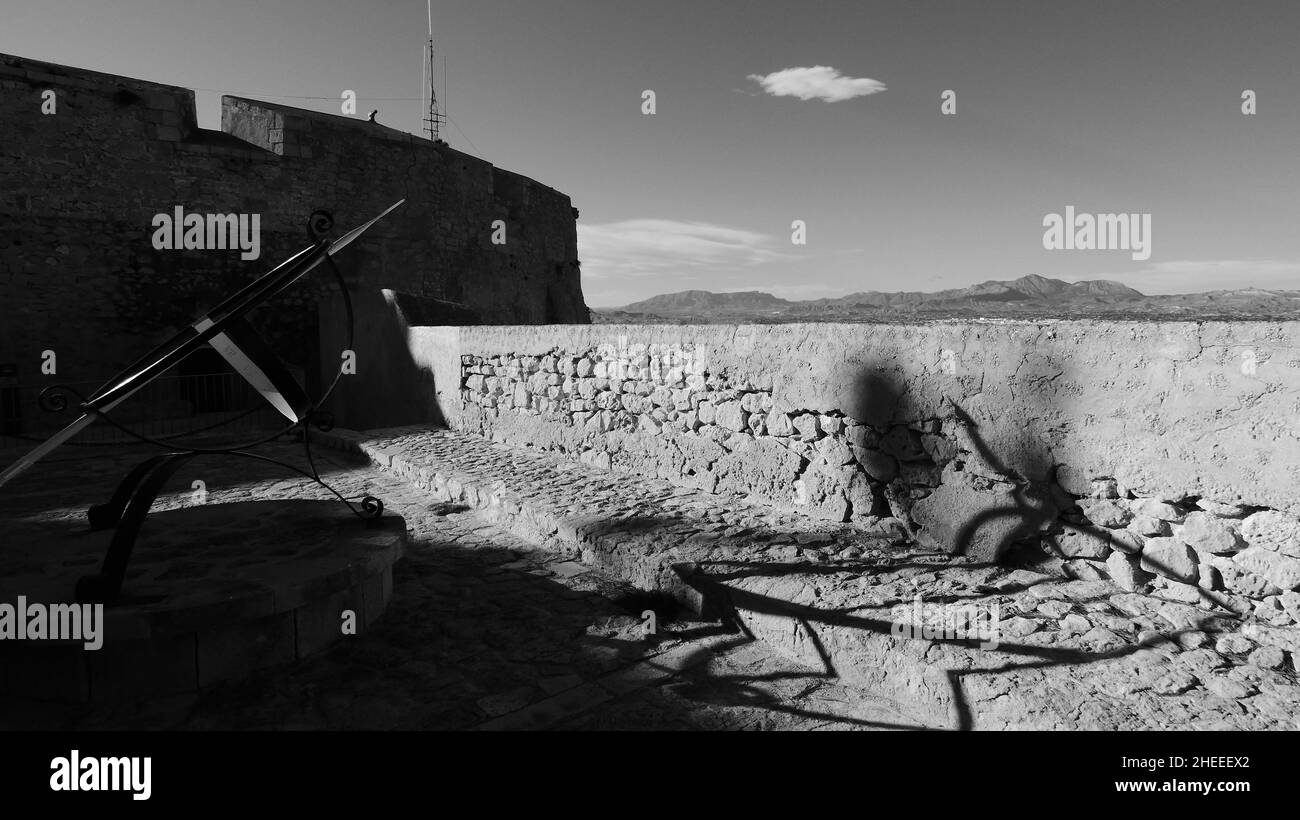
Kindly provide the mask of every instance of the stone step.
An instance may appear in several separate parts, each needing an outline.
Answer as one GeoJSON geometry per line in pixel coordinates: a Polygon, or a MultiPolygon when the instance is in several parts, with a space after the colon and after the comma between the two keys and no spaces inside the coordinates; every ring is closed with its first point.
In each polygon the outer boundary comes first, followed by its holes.
{"type": "Polygon", "coordinates": [[[493,442],[473,434],[417,427],[366,432],[332,431],[324,443],[356,452],[429,492],[433,503],[463,503],[523,538],[574,556],[606,575],[664,595],[705,617],[727,617],[770,647],[900,703],[921,723],[958,728],[1294,728],[1300,697],[1292,666],[1300,655],[1300,633],[1147,595],[1123,592],[1107,581],[1068,581],[925,551],[849,525],[840,525],[722,495],[570,462],[558,455],[493,442]],[[926,633],[926,621],[947,623],[947,632],[926,633]]]}
{"type": "Polygon", "coordinates": [[[462,502],[521,537],[576,556],[609,575],[632,583],[641,589],[665,593],[698,615],[710,606],[689,578],[698,564],[727,565],[821,562],[889,549],[887,536],[747,501],[739,495],[715,494],[566,461],[557,455],[492,442],[472,434],[421,427],[403,427],[360,433],[337,429],[321,436],[320,443],[362,454],[379,466],[429,491],[432,502],[462,502]]]}

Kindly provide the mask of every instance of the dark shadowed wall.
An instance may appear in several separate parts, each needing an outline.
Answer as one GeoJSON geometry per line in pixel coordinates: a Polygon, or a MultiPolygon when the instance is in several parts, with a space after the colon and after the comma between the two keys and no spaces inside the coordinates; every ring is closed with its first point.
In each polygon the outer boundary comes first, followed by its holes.
{"type": "MultiPolygon", "coordinates": [[[[574,210],[567,195],[459,151],[373,123],[230,97],[223,99],[222,132],[198,129],[191,90],[0,54],[0,365],[13,363],[22,382],[54,381],[40,372],[42,350],[56,351],[59,382],[98,379],[110,375],[213,304],[307,244],[306,219],[316,209],[331,210],[340,234],[404,197],[407,203],[336,258],[348,279],[371,303],[382,288],[456,307],[459,322],[521,324],[589,321],[578,277],[574,210]],[[152,217],[179,207],[187,213],[261,214],[260,259],[243,261],[238,250],[155,250],[152,217]],[[506,223],[506,244],[491,242],[495,220],[506,223]],[[42,113],[47,91],[54,91],[55,113],[42,113]]],[[[318,300],[337,288],[322,268],[253,317],[287,361],[314,375],[320,370],[318,300]]]]}

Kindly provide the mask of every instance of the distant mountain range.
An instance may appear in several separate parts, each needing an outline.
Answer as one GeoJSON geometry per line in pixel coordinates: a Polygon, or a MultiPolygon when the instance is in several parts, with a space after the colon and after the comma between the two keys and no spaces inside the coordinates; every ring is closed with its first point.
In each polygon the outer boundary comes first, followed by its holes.
{"type": "Polygon", "coordinates": [[[989,317],[1024,318],[1149,318],[1300,319],[1300,292],[1255,289],[1223,290],[1195,294],[1149,295],[1109,279],[1070,283],[1034,274],[1010,281],[988,281],[967,287],[930,292],[859,292],[840,297],[798,301],[785,299],[760,291],[718,293],[695,290],[660,295],[619,308],[593,310],[594,322],[645,321],[652,318],[676,323],[850,321],[888,321],[894,319],[989,317]]]}

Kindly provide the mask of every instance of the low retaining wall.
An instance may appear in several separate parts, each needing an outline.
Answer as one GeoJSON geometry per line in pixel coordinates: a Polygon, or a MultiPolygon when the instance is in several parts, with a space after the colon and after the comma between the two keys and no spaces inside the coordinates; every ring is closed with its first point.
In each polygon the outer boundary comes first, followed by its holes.
{"type": "Polygon", "coordinates": [[[1166,594],[1290,624],[1300,605],[1300,465],[1300,323],[964,322],[909,325],[411,327],[408,342],[413,359],[432,364],[440,413],[452,426],[508,442],[558,451],[600,468],[626,470],[712,491],[736,492],[832,520],[907,531],[924,544],[989,560],[1032,546],[1021,555],[1077,579],[1109,577],[1127,588],[1164,587],[1166,594]]]}

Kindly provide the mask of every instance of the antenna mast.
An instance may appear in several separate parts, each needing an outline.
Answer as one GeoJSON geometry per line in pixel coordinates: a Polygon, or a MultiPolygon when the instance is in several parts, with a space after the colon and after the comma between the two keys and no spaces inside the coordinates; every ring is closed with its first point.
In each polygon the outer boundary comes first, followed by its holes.
{"type": "Polygon", "coordinates": [[[432,23],[432,1],[428,0],[428,29],[429,37],[427,47],[429,82],[429,107],[425,120],[425,132],[428,138],[436,142],[442,141],[441,128],[445,120],[445,116],[439,112],[436,94],[434,76],[435,63],[434,58],[434,45],[432,23]]]}

